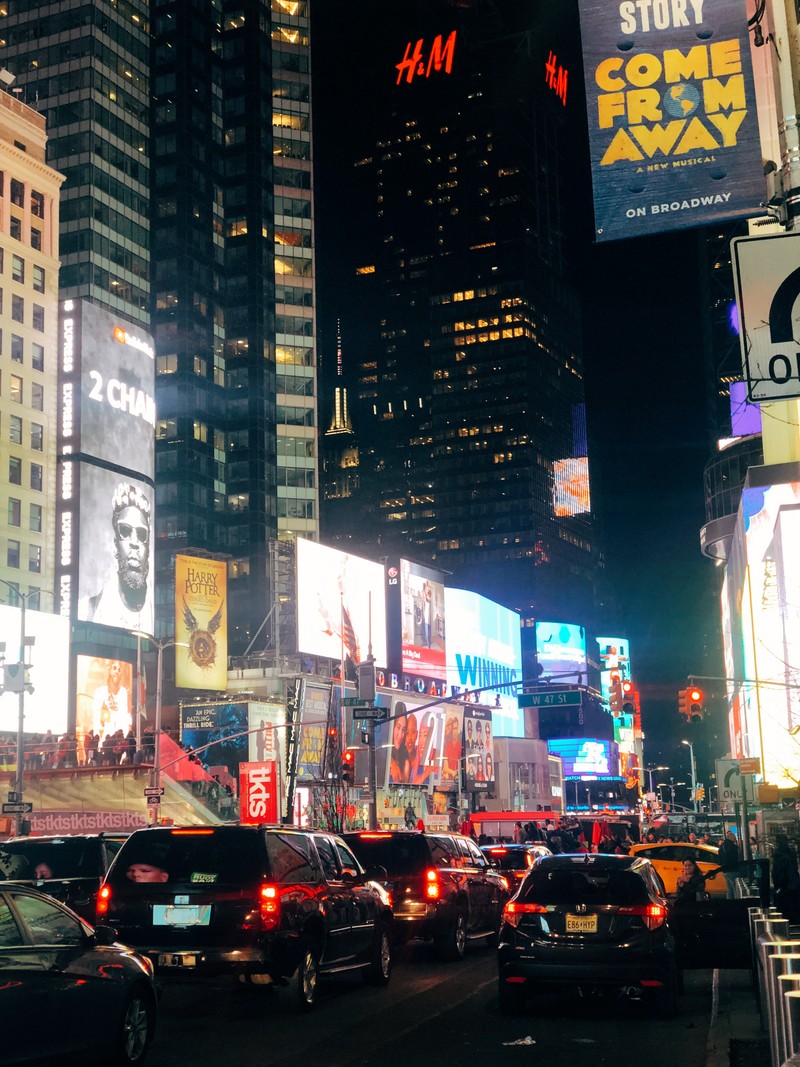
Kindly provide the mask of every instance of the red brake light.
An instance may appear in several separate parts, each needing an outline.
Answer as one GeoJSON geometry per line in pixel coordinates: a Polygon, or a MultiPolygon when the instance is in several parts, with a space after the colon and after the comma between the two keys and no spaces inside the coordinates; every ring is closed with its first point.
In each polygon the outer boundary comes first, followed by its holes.
{"type": "Polygon", "coordinates": [[[359,834],[359,838],[363,840],[385,839],[392,837],[391,832],[385,831],[377,831],[375,832],[363,832],[359,834]]]}
{"type": "Polygon", "coordinates": [[[96,902],[96,914],[98,918],[106,915],[108,911],[111,894],[111,889],[107,884],[103,884],[98,891],[96,902]]]}
{"type": "Polygon", "coordinates": [[[215,831],[213,828],[179,828],[170,830],[171,835],[213,835],[215,831]]]}
{"type": "Polygon", "coordinates": [[[543,914],[547,912],[546,906],[538,903],[524,903],[512,900],[506,903],[503,914],[503,921],[515,927],[519,925],[521,919],[524,914],[543,914]]]}
{"type": "Polygon", "coordinates": [[[425,874],[425,895],[428,900],[438,900],[441,893],[438,871],[433,868],[429,868],[425,874]]]}
{"type": "Polygon", "coordinates": [[[645,926],[650,930],[654,930],[661,926],[666,920],[668,913],[668,908],[662,904],[650,904],[644,905],[624,906],[619,908],[619,914],[642,916],[645,926]]]}
{"type": "Polygon", "coordinates": [[[505,855],[508,851],[506,848],[499,847],[495,848],[488,849],[491,855],[505,855]]]}
{"type": "Polygon", "coordinates": [[[267,930],[276,929],[280,922],[280,900],[278,888],[275,884],[263,884],[260,889],[259,898],[262,927],[267,930]]]}

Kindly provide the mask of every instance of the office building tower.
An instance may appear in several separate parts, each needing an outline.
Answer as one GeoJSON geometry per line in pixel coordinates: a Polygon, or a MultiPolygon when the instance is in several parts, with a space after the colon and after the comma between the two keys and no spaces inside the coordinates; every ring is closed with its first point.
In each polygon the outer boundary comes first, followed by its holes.
{"type": "Polygon", "coordinates": [[[453,581],[530,614],[591,620],[600,560],[591,509],[582,366],[580,307],[569,281],[563,144],[566,117],[580,102],[570,98],[561,42],[578,38],[555,9],[528,2],[510,5],[432,0],[423,4],[391,4],[383,8],[380,26],[369,23],[369,48],[351,42],[360,64],[359,99],[365,113],[350,138],[355,166],[346,237],[355,250],[352,294],[342,327],[360,358],[349,405],[360,454],[360,495],[327,500],[323,538],[380,554],[392,549],[453,573],[453,581]]]}
{"type": "Polygon", "coordinates": [[[47,161],[66,176],[61,195],[60,297],[88,299],[125,319],[148,327],[150,314],[149,257],[149,5],[141,0],[97,0],[88,6],[53,3],[0,5],[0,63],[15,75],[14,90],[45,119],[48,138],[47,161]]]}
{"type": "Polygon", "coordinates": [[[233,655],[247,651],[270,611],[270,545],[293,534],[314,535],[317,529],[316,388],[315,384],[309,32],[308,4],[303,0],[198,5],[182,0],[152,5],[153,169],[152,251],[153,259],[153,326],[157,355],[156,523],[158,583],[157,632],[171,634],[175,604],[170,580],[175,552],[210,554],[228,562],[229,649],[233,655]]]}
{"type": "MultiPolygon", "coordinates": [[[[58,236],[59,189],[64,177],[45,163],[45,119],[7,91],[10,75],[3,69],[0,76],[6,87],[0,94],[0,347],[5,365],[0,383],[0,460],[2,536],[0,555],[1,600],[15,604],[14,588],[25,594],[27,607],[39,608],[40,590],[54,593],[55,544],[58,278],[59,251],[58,236]]],[[[49,598],[40,605],[49,612],[53,605],[49,598]]]]}

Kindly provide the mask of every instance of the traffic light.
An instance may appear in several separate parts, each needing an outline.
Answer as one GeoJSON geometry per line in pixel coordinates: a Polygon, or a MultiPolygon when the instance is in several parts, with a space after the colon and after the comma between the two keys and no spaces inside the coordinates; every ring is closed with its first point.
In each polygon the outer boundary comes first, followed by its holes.
{"type": "Polygon", "coordinates": [[[705,799],[705,790],[704,786],[698,786],[695,795],[695,799],[699,801],[705,799]]]}
{"type": "Polygon", "coordinates": [[[688,721],[690,713],[689,708],[689,704],[688,689],[678,690],[678,711],[680,716],[685,717],[688,721]]]}
{"type": "Polygon", "coordinates": [[[688,704],[689,708],[689,717],[691,722],[698,722],[702,720],[704,709],[704,695],[702,690],[697,687],[690,687],[687,691],[688,704]]]}
{"type": "Polygon", "coordinates": [[[623,691],[621,679],[618,674],[612,674],[609,690],[609,701],[612,712],[616,714],[621,713],[623,706],[623,691]]]}
{"type": "Polygon", "coordinates": [[[623,700],[621,710],[623,714],[634,717],[637,709],[637,694],[634,685],[630,680],[622,681],[622,688],[623,700]]]}
{"type": "Polygon", "coordinates": [[[346,783],[351,783],[353,779],[354,763],[354,753],[348,750],[343,753],[342,760],[342,781],[346,783]]]}

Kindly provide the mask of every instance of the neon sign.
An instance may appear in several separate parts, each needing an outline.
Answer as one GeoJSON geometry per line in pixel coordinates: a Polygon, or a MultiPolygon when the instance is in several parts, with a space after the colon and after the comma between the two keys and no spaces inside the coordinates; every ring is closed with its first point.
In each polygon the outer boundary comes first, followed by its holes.
{"type": "Polygon", "coordinates": [[[559,64],[556,54],[550,50],[545,67],[545,79],[547,87],[552,89],[562,102],[562,106],[566,106],[567,87],[568,79],[568,71],[559,64]]]}
{"type": "Polygon", "coordinates": [[[407,44],[403,60],[395,66],[398,71],[396,84],[399,85],[404,78],[406,84],[410,84],[415,76],[429,78],[432,71],[450,74],[452,69],[457,30],[453,30],[444,44],[442,34],[435,37],[429,51],[426,63],[423,45],[425,39],[419,39],[413,47],[411,41],[407,44]]]}

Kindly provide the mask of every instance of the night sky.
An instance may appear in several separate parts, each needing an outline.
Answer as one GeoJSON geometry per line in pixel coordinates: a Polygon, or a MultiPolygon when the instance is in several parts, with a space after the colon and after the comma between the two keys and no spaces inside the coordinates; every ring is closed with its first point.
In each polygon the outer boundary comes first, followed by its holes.
{"type": "MultiPolygon", "coordinates": [[[[697,270],[697,231],[594,245],[582,84],[577,68],[580,44],[576,35],[561,52],[572,65],[566,139],[570,156],[568,210],[573,245],[574,283],[582,294],[584,313],[584,358],[593,501],[604,542],[610,590],[608,633],[629,638],[634,675],[642,694],[646,765],[670,764],[677,780],[688,780],[688,749],[678,744],[687,731],[677,713],[677,689],[685,687],[687,674],[720,675],[718,576],[714,564],[700,555],[699,532],[704,522],[703,469],[709,454],[697,270]]],[[[335,355],[337,317],[342,316],[347,360],[347,321],[346,278],[335,268],[349,230],[365,224],[367,212],[347,198],[350,163],[348,128],[369,98],[358,64],[375,26],[374,4],[316,0],[312,6],[318,326],[323,373],[335,355]]],[[[721,702],[702,725],[693,727],[699,780],[706,780],[714,759],[728,752],[727,734],[721,702]]],[[[557,0],[559,14],[576,13],[573,2],[557,0]]],[[[328,416],[323,396],[321,423],[328,416]]]]}

